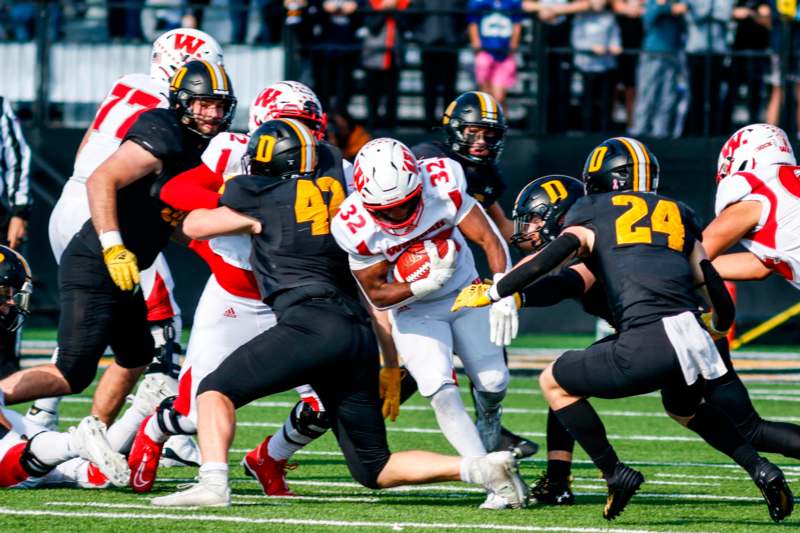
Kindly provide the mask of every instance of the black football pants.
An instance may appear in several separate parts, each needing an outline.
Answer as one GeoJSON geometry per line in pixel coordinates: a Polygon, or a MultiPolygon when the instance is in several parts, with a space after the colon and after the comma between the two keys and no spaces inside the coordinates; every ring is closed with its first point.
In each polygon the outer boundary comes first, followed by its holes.
{"type": "Polygon", "coordinates": [[[288,390],[309,383],[318,394],[331,418],[332,428],[354,479],[368,488],[378,488],[377,479],[390,457],[378,391],[379,364],[377,343],[368,322],[352,313],[339,297],[309,298],[280,311],[277,325],[259,335],[235,351],[213,372],[199,384],[198,395],[208,391],[220,392],[229,398],[237,408],[263,397],[288,390]]]}

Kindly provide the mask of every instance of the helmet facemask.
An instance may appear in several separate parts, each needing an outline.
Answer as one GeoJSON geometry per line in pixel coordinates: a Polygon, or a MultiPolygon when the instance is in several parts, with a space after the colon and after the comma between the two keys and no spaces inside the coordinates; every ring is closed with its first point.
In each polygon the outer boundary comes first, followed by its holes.
{"type": "Polygon", "coordinates": [[[450,135],[451,149],[465,159],[478,164],[494,164],[502,153],[504,145],[505,128],[489,126],[479,123],[459,123],[455,120],[451,122],[450,135]],[[476,155],[471,152],[473,148],[481,144],[485,145],[486,155],[476,155]],[[479,127],[480,131],[473,131],[479,127]]]}
{"type": "Polygon", "coordinates": [[[397,236],[402,236],[411,233],[417,226],[421,217],[423,208],[422,189],[421,183],[410,195],[395,202],[384,205],[364,204],[364,206],[378,225],[387,232],[397,236]]]}
{"type": "Polygon", "coordinates": [[[236,98],[229,96],[222,96],[196,95],[184,90],[179,90],[177,94],[178,103],[181,109],[181,121],[190,130],[201,137],[209,139],[221,132],[226,131],[229,127],[234,117],[237,103],[236,98]],[[195,116],[192,108],[195,100],[221,101],[223,105],[223,113],[221,117],[212,119],[195,116]],[[204,133],[198,126],[198,121],[216,125],[217,129],[212,132],[204,133]]]}

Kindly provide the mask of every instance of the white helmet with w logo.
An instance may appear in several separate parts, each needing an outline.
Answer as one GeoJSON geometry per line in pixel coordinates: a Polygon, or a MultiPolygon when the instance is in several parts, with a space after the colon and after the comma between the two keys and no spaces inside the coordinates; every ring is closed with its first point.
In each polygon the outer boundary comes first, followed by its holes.
{"type": "Polygon", "coordinates": [[[379,138],[371,141],[362,147],[356,156],[354,167],[354,182],[363,204],[378,225],[390,233],[397,235],[404,235],[413,231],[419,221],[422,211],[422,182],[415,157],[409,148],[399,141],[389,138],[379,138]]]}
{"type": "Polygon", "coordinates": [[[187,62],[191,60],[205,60],[215,65],[221,65],[223,61],[223,51],[219,44],[213,37],[202,31],[189,28],[178,28],[165,33],[154,42],[152,50],[150,76],[154,79],[168,83],[177,70],[187,62]]]}
{"type": "Polygon", "coordinates": [[[267,121],[285,118],[291,118],[299,120],[309,128],[318,140],[323,139],[327,124],[327,117],[316,94],[307,86],[301,82],[287,80],[274,83],[261,91],[250,105],[249,122],[249,131],[251,132],[267,121]]]}
{"type": "Polygon", "coordinates": [[[779,127],[768,124],[751,124],[740,129],[731,136],[723,146],[718,159],[717,182],[732,174],[742,171],[749,171],[766,166],[778,164],[795,165],[796,161],[792,148],[786,133],[779,127]]]}

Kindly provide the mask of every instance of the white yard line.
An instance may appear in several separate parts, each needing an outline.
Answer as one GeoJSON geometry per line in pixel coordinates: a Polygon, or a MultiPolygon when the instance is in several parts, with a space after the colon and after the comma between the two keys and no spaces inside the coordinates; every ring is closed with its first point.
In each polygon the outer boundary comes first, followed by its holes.
{"type": "MultiPolygon", "coordinates": [[[[48,516],[68,518],[100,518],[115,521],[131,519],[144,520],[173,520],[177,523],[183,523],[187,521],[256,524],[274,524],[303,526],[381,528],[397,531],[407,528],[418,529],[460,530],[467,529],[487,529],[505,531],[599,533],[656,533],[651,530],[616,528],[603,528],[526,526],[518,525],[482,523],[477,524],[442,523],[432,522],[392,522],[298,519],[292,518],[261,518],[249,516],[228,516],[213,514],[176,514],[169,512],[136,513],[114,512],[63,511],[12,509],[0,507],[0,514],[18,516],[33,516],[37,517],[48,516]]],[[[84,506],[91,507],[93,503],[85,503],[84,506]]],[[[150,507],[154,511],[159,508],[150,507]]]]}

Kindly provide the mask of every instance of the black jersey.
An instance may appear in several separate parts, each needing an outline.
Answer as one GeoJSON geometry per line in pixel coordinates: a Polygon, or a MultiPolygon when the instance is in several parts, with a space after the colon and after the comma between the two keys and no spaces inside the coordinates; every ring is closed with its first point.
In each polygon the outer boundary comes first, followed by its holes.
{"type": "Polygon", "coordinates": [[[594,231],[595,241],[592,253],[584,261],[602,286],[613,318],[610,322],[620,331],[653,322],[661,318],[687,311],[697,312],[701,302],[694,289],[694,277],[688,258],[701,234],[694,212],[686,205],[656,194],[624,191],[587,196],[578,200],[566,215],[564,226],[584,226],[594,231]]]}
{"type": "MultiPolygon", "coordinates": [[[[129,129],[122,142],[131,141],[137,144],[162,161],[163,167],[161,174],[152,173],[120,189],[117,193],[117,214],[121,236],[126,247],[137,256],[138,267],[142,270],[148,268],[167,244],[175,228],[185,216],[184,212],[176,210],[162,202],[158,195],[159,186],[172,177],[201,163],[201,155],[209,141],[181,126],[174,113],[165,109],[153,109],[143,113],[129,129]]],[[[90,219],[84,225],[79,234],[88,247],[99,254],[103,252],[93,223],[90,219]]]]}
{"type": "Polygon", "coordinates": [[[505,184],[498,168],[495,164],[479,164],[466,160],[453,151],[443,142],[436,141],[429,143],[423,143],[413,147],[412,151],[417,159],[440,157],[445,157],[453,159],[461,165],[464,171],[467,183],[467,193],[478,201],[485,210],[496,202],[506,189],[505,184]]]}
{"type": "Polygon", "coordinates": [[[237,176],[227,182],[221,204],[259,220],[262,226],[261,234],[253,236],[253,253],[252,262],[262,298],[270,305],[281,292],[290,289],[316,285],[329,287],[352,298],[357,298],[355,282],[350,272],[347,255],[336,243],[330,231],[330,220],[346,196],[346,186],[340,157],[336,151],[320,144],[317,177],[288,179],[259,176],[237,176]]]}

